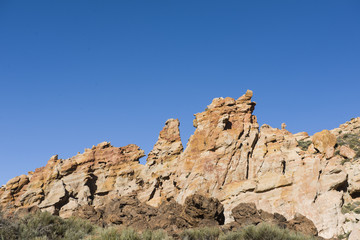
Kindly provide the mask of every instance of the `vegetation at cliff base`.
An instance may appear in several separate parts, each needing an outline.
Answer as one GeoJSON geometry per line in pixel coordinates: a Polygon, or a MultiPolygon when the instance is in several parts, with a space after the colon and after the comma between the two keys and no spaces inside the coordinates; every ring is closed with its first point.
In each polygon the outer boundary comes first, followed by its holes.
{"type": "Polygon", "coordinates": [[[311,240],[315,238],[310,237],[271,225],[263,223],[256,226],[249,226],[233,232],[223,232],[219,227],[208,227],[184,230],[180,235],[170,236],[163,230],[147,230],[141,233],[129,228],[120,230],[114,227],[104,228],[94,225],[85,220],[75,218],[65,219],[52,215],[47,212],[39,212],[26,216],[23,218],[14,218],[10,219],[0,216],[0,240],[84,240],[168,240],[172,239],[191,240],[311,240]]]}

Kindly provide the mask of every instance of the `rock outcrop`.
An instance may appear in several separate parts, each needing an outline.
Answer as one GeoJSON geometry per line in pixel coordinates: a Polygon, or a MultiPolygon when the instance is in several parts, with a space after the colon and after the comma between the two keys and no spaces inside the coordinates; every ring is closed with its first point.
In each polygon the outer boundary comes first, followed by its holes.
{"type": "Polygon", "coordinates": [[[58,159],[57,155],[51,157],[46,166],[12,179],[4,186],[0,188],[0,206],[5,213],[25,213],[38,209],[65,217],[76,215],[100,224],[109,223],[147,226],[152,220],[161,228],[181,228],[178,226],[198,226],[204,223],[211,224],[238,224],[244,213],[234,212],[241,204],[250,203],[247,210],[256,214],[244,222],[255,223],[267,221],[296,230],[306,229],[314,235],[316,228],[320,237],[329,238],[356,231],[360,217],[360,118],[355,118],[335,129],[322,131],[311,136],[304,132],[295,134],[290,133],[283,123],[280,129],[264,125],[259,127],[256,117],[252,114],[256,104],[251,100],[253,93],[249,90],[237,100],[230,98],[215,98],[204,112],[196,114],[193,124],[196,129],[184,150],[180,137],[179,120],[171,119],[166,122],[153,149],[149,154],[145,165],[139,164],[139,159],[145,155],[143,150],[133,144],[118,148],[107,142],[101,143],[69,159],[58,159]],[[169,222],[161,219],[167,215],[169,222]],[[198,220],[200,215],[207,221],[198,220]]]}
{"type": "Polygon", "coordinates": [[[167,201],[163,201],[159,207],[153,207],[138,200],[135,195],[122,197],[117,197],[113,199],[109,199],[105,206],[96,209],[92,206],[86,205],[78,207],[74,212],[75,216],[89,220],[94,223],[104,226],[111,225],[116,225],[122,227],[130,227],[142,231],[148,229],[154,230],[161,229],[166,231],[172,235],[176,236],[186,229],[206,226],[217,227],[225,231],[234,230],[249,225],[257,225],[264,222],[277,225],[281,228],[286,228],[312,236],[317,236],[317,229],[311,221],[302,215],[297,216],[289,221],[283,216],[277,213],[273,214],[257,209],[254,203],[241,203],[231,211],[235,221],[224,226],[224,209],[220,201],[214,198],[210,198],[197,194],[195,194],[187,197],[184,204],[182,205],[173,200],[167,201]]]}

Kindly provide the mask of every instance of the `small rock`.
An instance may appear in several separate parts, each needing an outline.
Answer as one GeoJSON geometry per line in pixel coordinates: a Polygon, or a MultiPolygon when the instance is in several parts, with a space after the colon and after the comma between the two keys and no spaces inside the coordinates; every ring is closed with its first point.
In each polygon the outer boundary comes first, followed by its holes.
{"type": "Polygon", "coordinates": [[[340,147],[340,155],[348,159],[350,159],[354,158],[356,154],[354,150],[353,150],[347,146],[344,145],[340,147]]]}

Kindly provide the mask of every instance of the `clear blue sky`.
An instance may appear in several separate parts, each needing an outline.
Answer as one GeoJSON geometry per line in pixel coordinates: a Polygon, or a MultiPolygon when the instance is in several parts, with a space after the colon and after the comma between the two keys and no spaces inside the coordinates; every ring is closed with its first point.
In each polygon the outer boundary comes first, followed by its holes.
{"type": "Polygon", "coordinates": [[[258,104],[255,111],[260,123],[278,127],[284,121],[291,132],[307,131],[312,134],[323,129],[332,129],[360,113],[360,1],[307,0],[221,1],[144,1],[74,1],[0,0],[0,184],[4,184],[11,178],[44,165],[53,154],[58,154],[62,158],[68,158],[102,141],[111,141],[114,146],[122,146],[134,142],[148,153],[152,148],[165,121],[170,118],[179,118],[181,122],[181,134],[184,145],[194,130],[192,126],[193,114],[204,110],[214,97],[229,97],[238,98],[248,89],[254,90],[254,99],[258,104]]]}

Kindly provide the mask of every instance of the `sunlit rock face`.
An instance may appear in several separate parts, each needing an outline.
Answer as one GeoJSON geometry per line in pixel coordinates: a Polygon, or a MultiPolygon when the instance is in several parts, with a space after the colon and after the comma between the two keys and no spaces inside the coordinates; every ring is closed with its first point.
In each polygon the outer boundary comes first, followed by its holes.
{"type": "Polygon", "coordinates": [[[220,98],[214,99],[204,112],[195,115],[194,125],[196,128],[194,135],[190,137],[189,142],[184,152],[178,159],[177,177],[178,185],[181,190],[176,199],[182,203],[187,196],[196,192],[204,195],[215,196],[222,195],[222,189],[229,184],[249,179],[249,169],[250,159],[257,141],[259,132],[256,117],[252,115],[255,106],[255,102],[251,102],[252,92],[248,90],[245,95],[236,100],[229,98],[220,98]]]}
{"type": "Polygon", "coordinates": [[[195,114],[194,125],[196,129],[184,150],[180,137],[178,119],[169,119],[165,124],[153,149],[148,155],[146,165],[141,165],[138,160],[145,155],[143,150],[133,144],[122,147],[113,147],[109,142],[103,142],[69,159],[58,159],[57,155],[51,157],[46,166],[12,179],[0,189],[0,205],[3,211],[8,213],[33,211],[34,207],[65,217],[72,216],[78,208],[105,209],[109,199],[131,196],[136,196],[141,203],[156,207],[170,201],[185,205],[185,199],[195,194],[219,199],[224,207],[225,223],[230,223],[234,221],[232,210],[241,203],[254,203],[256,207],[270,213],[279,213],[289,219],[299,216],[304,216],[312,221],[322,237],[328,238],[356,230],[360,216],[360,118],[355,118],[335,129],[322,131],[311,136],[304,132],[293,134],[286,130],[286,124],[282,124],[281,129],[265,125],[259,127],[256,117],[252,114],[256,104],[251,100],[253,93],[249,90],[238,99],[226,98],[215,98],[204,112],[195,114]]]}

